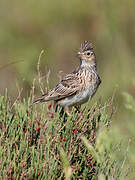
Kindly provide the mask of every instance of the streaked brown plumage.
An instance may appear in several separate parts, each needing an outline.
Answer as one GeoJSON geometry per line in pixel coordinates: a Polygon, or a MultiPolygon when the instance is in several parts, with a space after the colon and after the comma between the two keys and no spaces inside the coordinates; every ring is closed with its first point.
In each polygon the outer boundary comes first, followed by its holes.
{"type": "Polygon", "coordinates": [[[61,106],[67,109],[73,106],[77,106],[82,104],[88,101],[88,99],[92,97],[95,93],[97,89],[101,82],[100,78],[97,72],[96,61],[96,57],[93,48],[92,43],[88,42],[89,41],[84,41],[81,45],[79,52],[77,53],[78,57],[80,60],[80,64],[72,73],[68,74],[58,83],[56,87],[45,94],[40,98],[33,102],[33,104],[35,104],[48,101],[53,100],[59,104],[61,106]]]}

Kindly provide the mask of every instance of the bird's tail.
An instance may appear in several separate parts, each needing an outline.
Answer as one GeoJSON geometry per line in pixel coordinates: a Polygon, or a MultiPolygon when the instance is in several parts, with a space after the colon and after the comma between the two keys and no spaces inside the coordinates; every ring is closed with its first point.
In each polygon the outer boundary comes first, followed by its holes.
{"type": "Polygon", "coordinates": [[[42,97],[38,99],[31,103],[30,106],[34,105],[35,104],[42,103],[40,102],[45,102],[45,101],[44,97],[42,97]]]}

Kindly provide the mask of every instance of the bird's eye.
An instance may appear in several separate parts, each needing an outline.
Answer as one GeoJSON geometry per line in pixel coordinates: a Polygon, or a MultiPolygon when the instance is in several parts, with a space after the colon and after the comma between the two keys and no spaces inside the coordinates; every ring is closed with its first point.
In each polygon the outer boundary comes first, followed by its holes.
{"type": "Polygon", "coordinates": [[[90,54],[90,52],[87,52],[87,56],[91,55],[90,54]]]}

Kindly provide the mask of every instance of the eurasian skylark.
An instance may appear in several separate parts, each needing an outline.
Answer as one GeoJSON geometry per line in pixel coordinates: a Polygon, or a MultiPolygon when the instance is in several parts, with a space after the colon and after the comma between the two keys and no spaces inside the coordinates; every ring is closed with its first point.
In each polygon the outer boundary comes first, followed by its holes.
{"type": "Polygon", "coordinates": [[[81,45],[80,49],[77,55],[80,60],[80,64],[72,73],[65,75],[65,77],[57,84],[55,88],[51,90],[40,98],[33,102],[33,104],[36,104],[42,102],[46,102],[52,100],[53,100],[59,105],[65,108],[65,112],[66,111],[68,115],[70,110],[72,106],[78,107],[82,104],[87,102],[89,98],[91,98],[96,92],[101,82],[100,78],[97,72],[96,57],[93,48],[92,43],[88,42],[89,41],[84,41],[81,45]]]}

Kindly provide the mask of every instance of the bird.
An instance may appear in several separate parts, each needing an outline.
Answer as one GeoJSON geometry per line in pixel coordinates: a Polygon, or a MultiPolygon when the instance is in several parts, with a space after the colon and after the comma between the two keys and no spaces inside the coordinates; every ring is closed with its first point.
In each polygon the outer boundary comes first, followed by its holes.
{"type": "Polygon", "coordinates": [[[63,107],[68,116],[69,115],[73,106],[77,108],[75,109],[80,109],[81,105],[85,103],[91,98],[93,97],[101,83],[101,79],[98,74],[97,72],[97,68],[96,57],[92,43],[88,41],[84,41],[81,45],[79,50],[77,54],[78,59],[80,60],[80,64],[79,65],[75,70],[70,73],[65,75],[56,86],[55,88],[44,94],[39,98],[32,103],[32,105],[53,100],[59,106],[63,107]]]}

